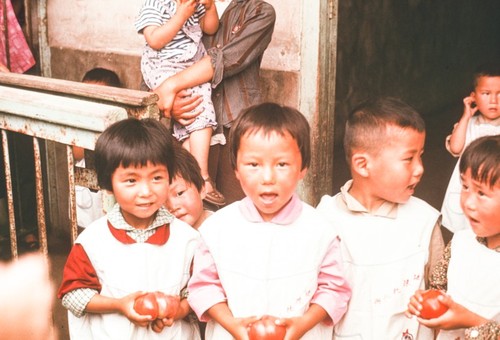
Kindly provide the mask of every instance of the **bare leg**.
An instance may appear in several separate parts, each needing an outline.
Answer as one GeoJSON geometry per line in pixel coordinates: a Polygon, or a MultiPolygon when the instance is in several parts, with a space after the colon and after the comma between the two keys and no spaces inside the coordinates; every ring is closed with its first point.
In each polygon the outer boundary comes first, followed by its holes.
{"type": "MultiPolygon", "coordinates": [[[[202,177],[205,178],[209,176],[208,171],[208,157],[210,144],[210,140],[212,133],[212,128],[208,127],[200,130],[193,131],[190,135],[190,137],[183,142],[183,146],[192,154],[197,161],[200,167],[202,177]]],[[[208,192],[213,188],[207,188],[208,192]]]]}

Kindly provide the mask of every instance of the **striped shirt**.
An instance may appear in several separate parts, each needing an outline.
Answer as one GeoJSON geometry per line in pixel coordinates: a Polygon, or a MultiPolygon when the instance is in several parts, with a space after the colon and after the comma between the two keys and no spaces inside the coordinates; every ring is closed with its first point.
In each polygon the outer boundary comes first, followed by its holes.
{"type": "MultiPolygon", "coordinates": [[[[183,27],[170,42],[158,51],[159,58],[163,60],[178,61],[186,61],[193,57],[193,51],[196,52],[201,39],[201,35],[192,34],[194,26],[199,26],[199,21],[205,14],[205,7],[199,3],[195,12],[184,24],[183,27]]],[[[177,4],[175,0],[146,0],[141,8],[138,16],[135,22],[135,28],[138,33],[143,33],[144,28],[151,26],[156,26],[160,27],[172,18],[176,12],[177,8],[177,4]]]]}

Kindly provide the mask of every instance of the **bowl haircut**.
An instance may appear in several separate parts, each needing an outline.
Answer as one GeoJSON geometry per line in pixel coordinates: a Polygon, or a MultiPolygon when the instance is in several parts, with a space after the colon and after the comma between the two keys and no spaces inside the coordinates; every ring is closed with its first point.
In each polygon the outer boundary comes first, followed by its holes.
{"type": "Polygon", "coordinates": [[[174,173],[174,152],[173,139],[167,127],[157,120],[149,118],[140,120],[135,118],[130,118],[116,122],[109,126],[99,137],[96,143],[95,152],[95,165],[98,179],[98,183],[101,189],[112,191],[111,177],[117,168],[121,166],[125,168],[130,166],[139,167],[146,166],[149,162],[155,165],[165,165],[170,173],[174,173]]]}
{"type": "Polygon", "coordinates": [[[296,141],[301,154],[302,162],[302,170],[309,167],[311,157],[310,134],[310,127],[304,115],[294,108],[273,103],[268,102],[249,107],[241,112],[231,126],[229,137],[229,149],[231,164],[234,170],[236,168],[237,154],[240,146],[241,138],[245,136],[262,132],[266,136],[275,133],[283,137],[287,132],[296,141]]]}
{"type": "Polygon", "coordinates": [[[469,168],[471,171],[471,175],[472,179],[485,184],[492,188],[499,182],[500,178],[500,135],[496,135],[494,136],[487,136],[476,139],[467,146],[460,158],[459,165],[460,174],[464,174],[469,168]]]}
{"type": "Polygon", "coordinates": [[[200,193],[205,183],[205,182],[201,174],[201,171],[198,163],[192,154],[184,148],[180,146],[176,148],[175,155],[175,168],[173,173],[171,173],[170,182],[176,177],[180,177],[186,182],[194,185],[200,193]]]}

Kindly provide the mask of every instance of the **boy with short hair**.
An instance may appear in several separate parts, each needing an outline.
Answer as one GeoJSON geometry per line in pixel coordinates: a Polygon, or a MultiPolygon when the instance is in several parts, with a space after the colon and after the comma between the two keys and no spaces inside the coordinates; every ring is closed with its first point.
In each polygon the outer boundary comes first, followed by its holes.
{"type": "Polygon", "coordinates": [[[355,335],[364,339],[400,339],[408,335],[413,339],[432,339],[432,331],[419,327],[419,323],[404,316],[408,299],[418,287],[425,287],[429,267],[441,256],[443,245],[438,211],[423,201],[412,196],[424,172],[421,157],[424,149],[425,133],[425,122],[415,110],[400,100],[393,98],[382,98],[364,102],[349,115],[346,126],[344,145],[352,178],[341,188],[341,192],[334,196],[324,196],[317,207],[339,231],[342,253],[348,280],[352,288],[352,296],[346,315],[335,327],[334,339],[355,335]]]}
{"type": "Polygon", "coordinates": [[[300,200],[295,191],[297,184],[305,175],[310,162],[310,130],[306,119],[299,111],[272,103],[266,103],[247,108],[233,123],[230,136],[230,151],[233,168],[247,197],[216,212],[205,221],[199,230],[204,240],[196,254],[193,269],[193,275],[189,283],[189,303],[201,321],[208,321],[205,335],[207,340],[248,339],[247,326],[265,314],[279,318],[279,323],[286,326],[286,338],[291,339],[326,339],[331,337],[333,326],[344,314],[350,295],[350,289],[344,279],[336,230],[313,208],[300,200]]]}
{"type": "Polygon", "coordinates": [[[185,223],[174,218],[163,206],[167,196],[169,181],[169,174],[173,169],[174,151],[168,129],[161,123],[153,119],[141,120],[130,118],[115,123],[106,129],[97,140],[95,151],[95,164],[99,186],[113,194],[117,203],[108,213],[88,226],[78,237],[67,259],[58,296],[69,311],[68,315],[70,338],[78,339],[200,339],[197,324],[182,320],[189,312],[189,306],[185,298],[181,298],[180,305],[174,318],[153,320],[149,315],[141,315],[133,309],[135,299],[148,291],[160,291],[168,295],[180,296],[188,281],[194,250],[198,247],[199,234],[185,223]]]}

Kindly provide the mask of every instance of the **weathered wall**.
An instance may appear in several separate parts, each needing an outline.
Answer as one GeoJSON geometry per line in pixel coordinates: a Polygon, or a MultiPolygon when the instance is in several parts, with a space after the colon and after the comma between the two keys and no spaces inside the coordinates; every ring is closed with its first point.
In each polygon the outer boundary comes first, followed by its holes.
{"type": "MultiPolygon", "coordinates": [[[[48,0],[48,33],[51,50],[52,77],[79,81],[88,70],[97,67],[109,68],[119,75],[126,87],[138,89],[140,85],[140,56],[144,40],[135,30],[133,24],[143,0],[120,1],[82,0],[48,0]]],[[[265,90],[266,98],[290,105],[297,105],[298,80],[297,73],[300,68],[300,25],[296,21],[301,15],[301,0],[296,0],[297,5],[291,6],[289,1],[270,0],[278,15],[273,40],[265,54],[262,65],[263,70],[263,86],[265,90]]],[[[221,14],[230,0],[215,0],[221,14]]]]}
{"type": "MultiPolygon", "coordinates": [[[[463,97],[470,92],[470,77],[473,70],[480,62],[495,57],[500,60],[500,0],[437,1],[433,0],[380,0],[376,1],[350,0],[340,1],[338,34],[335,131],[334,189],[335,193],[349,176],[343,159],[344,155],[341,145],[346,115],[357,103],[368,96],[387,95],[400,97],[420,111],[429,124],[439,124],[444,121],[448,122],[451,118],[441,116],[452,103],[460,104],[463,97]]],[[[438,138],[439,147],[443,148],[444,136],[453,128],[451,123],[439,131],[440,136],[428,136],[428,143],[438,138]]],[[[444,177],[445,185],[448,177],[444,177]]]]}

